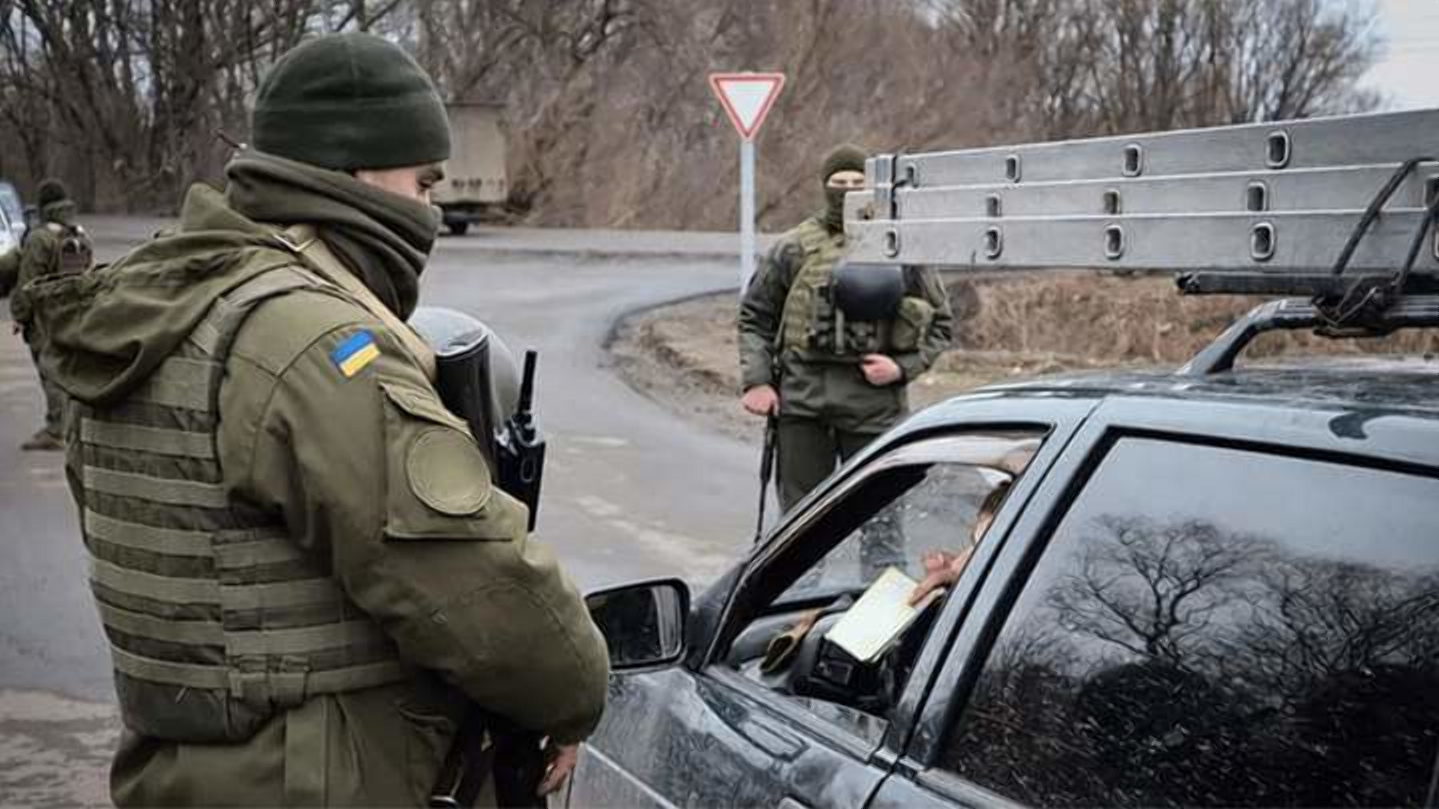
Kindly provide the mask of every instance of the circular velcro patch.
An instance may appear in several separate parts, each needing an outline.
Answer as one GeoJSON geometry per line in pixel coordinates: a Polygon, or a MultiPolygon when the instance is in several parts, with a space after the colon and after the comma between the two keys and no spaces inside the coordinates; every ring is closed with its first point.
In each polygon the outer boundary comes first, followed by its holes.
{"type": "Polygon", "coordinates": [[[406,471],[410,487],[417,498],[434,510],[447,515],[462,516],[475,514],[487,504],[492,492],[488,468],[478,448],[470,438],[457,430],[438,427],[422,432],[413,440],[406,461],[406,471]]]}

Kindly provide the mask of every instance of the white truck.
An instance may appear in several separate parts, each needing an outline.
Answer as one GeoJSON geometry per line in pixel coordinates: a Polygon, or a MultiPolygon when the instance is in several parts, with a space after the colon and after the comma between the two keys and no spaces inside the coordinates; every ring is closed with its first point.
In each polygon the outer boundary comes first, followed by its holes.
{"type": "Polygon", "coordinates": [[[479,223],[487,210],[503,205],[508,195],[506,168],[506,140],[500,125],[502,106],[491,103],[451,103],[447,105],[452,135],[452,154],[446,166],[446,178],[432,191],[432,201],[443,210],[444,223],[454,235],[463,235],[472,223],[479,223]]]}

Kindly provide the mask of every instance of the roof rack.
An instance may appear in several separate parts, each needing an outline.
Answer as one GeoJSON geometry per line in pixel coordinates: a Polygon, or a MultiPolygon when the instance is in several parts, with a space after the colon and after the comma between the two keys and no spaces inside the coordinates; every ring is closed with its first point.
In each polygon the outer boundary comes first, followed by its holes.
{"type": "Polygon", "coordinates": [[[1277,328],[1311,328],[1330,336],[1370,335],[1415,326],[1434,326],[1425,304],[1406,301],[1404,296],[1439,295],[1439,234],[1432,233],[1439,210],[1439,162],[1430,156],[1439,126],[1439,110],[1419,110],[931,153],[879,155],[867,161],[868,191],[852,193],[845,203],[849,261],[921,264],[956,270],[1034,269],[1174,270],[1183,293],[1301,295],[1311,299],[1257,308],[1186,369],[1226,369],[1252,336],[1277,328]]]}

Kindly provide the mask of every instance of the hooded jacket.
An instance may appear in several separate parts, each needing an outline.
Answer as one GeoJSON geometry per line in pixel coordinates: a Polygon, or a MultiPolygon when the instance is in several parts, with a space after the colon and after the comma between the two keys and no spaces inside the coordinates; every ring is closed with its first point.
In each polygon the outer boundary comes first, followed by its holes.
{"type": "MultiPolygon", "coordinates": [[[[330,573],[348,598],[378,624],[417,671],[407,682],[318,697],[280,713],[241,744],[189,744],[126,732],[112,770],[112,797],[120,806],[231,802],[242,805],[414,805],[423,802],[469,702],[567,744],[591,733],[603,708],[608,671],[604,644],[578,593],[545,547],[527,541],[525,507],[490,485],[485,461],[464,424],[443,409],[414,337],[325,246],[303,228],[285,232],[239,214],[218,191],[197,185],[185,201],[179,226],[106,268],[81,276],[43,279],[34,286],[38,317],[47,336],[41,363],[55,383],[87,407],[120,407],[191,334],[217,300],[249,280],[285,265],[316,275],[317,285],[265,300],[244,320],[224,361],[215,447],[229,499],[278,518],[297,547],[330,573]],[[359,335],[372,347],[361,355],[349,350],[359,335]]],[[[86,448],[72,423],[67,432],[67,468],[80,506],[86,494],[78,472],[86,448]]]]}

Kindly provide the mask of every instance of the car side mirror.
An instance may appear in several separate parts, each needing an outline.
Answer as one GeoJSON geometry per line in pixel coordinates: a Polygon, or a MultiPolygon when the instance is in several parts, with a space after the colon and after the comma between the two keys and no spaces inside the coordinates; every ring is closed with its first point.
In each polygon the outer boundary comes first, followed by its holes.
{"type": "Polygon", "coordinates": [[[665,579],[602,590],[586,596],[586,603],[592,617],[607,641],[612,671],[629,671],[665,667],[682,659],[686,651],[685,632],[690,606],[690,594],[687,585],[679,579],[665,579]]]}

